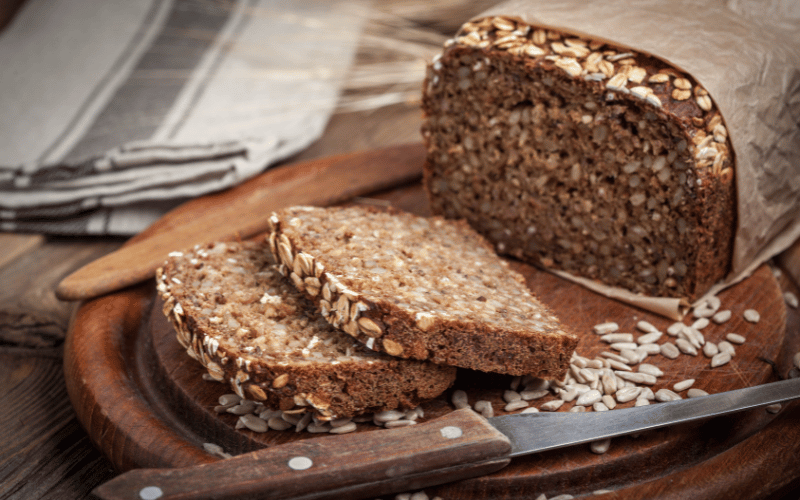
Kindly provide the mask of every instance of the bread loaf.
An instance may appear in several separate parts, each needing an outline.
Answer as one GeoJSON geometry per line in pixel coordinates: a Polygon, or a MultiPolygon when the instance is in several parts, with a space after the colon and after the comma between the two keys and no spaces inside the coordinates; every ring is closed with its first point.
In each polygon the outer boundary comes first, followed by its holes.
{"type": "Polygon", "coordinates": [[[347,335],[333,328],[318,315],[313,306],[276,270],[265,240],[258,243],[217,243],[195,248],[188,252],[175,252],[157,274],[157,289],[164,302],[163,310],[176,329],[178,339],[190,356],[202,363],[210,376],[221,382],[229,383],[238,395],[282,410],[313,411],[317,417],[324,419],[349,416],[397,408],[413,408],[423,401],[437,396],[447,389],[455,379],[455,368],[420,361],[399,359],[367,349],[347,335]]]}
{"type": "Polygon", "coordinates": [[[658,59],[599,41],[577,38],[504,17],[489,17],[465,24],[430,65],[423,90],[423,137],[428,149],[423,180],[434,212],[450,218],[464,218],[495,245],[497,251],[546,268],[556,269],[649,296],[696,299],[730,270],[735,223],[734,158],[724,121],[707,91],[690,76],[658,59]]]}
{"type": "Polygon", "coordinates": [[[318,304],[323,317],[369,347],[396,356],[479,370],[517,375],[533,375],[550,379],[563,379],[577,341],[548,309],[530,294],[522,277],[497,256],[492,247],[463,221],[419,217],[397,211],[381,211],[364,207],[332,208],[292,207],[271,216],[270,247],[290,280],[318,304]]]}

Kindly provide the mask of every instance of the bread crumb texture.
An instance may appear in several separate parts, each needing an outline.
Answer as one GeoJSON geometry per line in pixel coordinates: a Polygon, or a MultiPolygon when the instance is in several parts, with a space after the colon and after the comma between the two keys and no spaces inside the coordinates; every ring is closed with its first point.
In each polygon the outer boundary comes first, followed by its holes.
{"type": "Polygon", "coordinates": [[[174,252],[157,274],[157,288],[163,303],[163,310],[176,329],[178,339],[191,357],[202,363],[211,377],[221,382],[229,383],[238,395],[284,410],[295,409],[312,411],[320,418],[335,418],[398,408],[414,408],[421,402],[438,396],[450,386],[455,378],[455,368],[421,361],[400,359],[373,351],[333,327],[317,314],[314,306],[277,271],[266,241],[261,242],[215,243],[197,247],[187,252],[174,252]]]}
{"type": "Polygon", "coordinates": [[[393,210],[385,211],[357,206],[345,208],[293,207],[274,214],[271,219],[270,246],[282,270],[296,287],[317,303],[320,313],[331,325],[344,331],[368,347],[399,357],[431,361],[435,363],[492,372],[560,379],[565,375],[578,338],[565,328],[548,308],[531,295],[521,275],[509,268],[488,243],[465,222],[447,220],[440,217],[426,218],[393,210]]]}
{"type": "Polygon", "coordinates": [[[423,179],[434,213],[451,218],[464,218],[495,245],[497,251],[540,266],[557,269],[650,296],[696,298],[729,272],[735,224],[734,156],[723,118],[707,91],[690,76],[655,58],[626,49],[539,28],[510,18],[496,17],[467,23],[430,64],[423,89],[423,136],[428,152],[423,179]]]}

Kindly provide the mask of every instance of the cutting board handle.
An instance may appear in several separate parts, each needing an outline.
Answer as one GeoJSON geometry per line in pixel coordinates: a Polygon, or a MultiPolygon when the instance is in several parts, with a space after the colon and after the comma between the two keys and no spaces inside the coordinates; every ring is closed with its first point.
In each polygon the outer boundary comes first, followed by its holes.
{"type": "Polygon", "coordinates": [[[312,438],[269,448],[208,464],[176,469],[138,469],[127,472],[95,489],[94,494],[105,500],[182,499],[283,499],[363,498],[404,491],[409,491],[495,472],[509,463],[511,446],[507,438],[479,415],[468,409],[455,411],[431,422],[399,428],[312,438]]]}

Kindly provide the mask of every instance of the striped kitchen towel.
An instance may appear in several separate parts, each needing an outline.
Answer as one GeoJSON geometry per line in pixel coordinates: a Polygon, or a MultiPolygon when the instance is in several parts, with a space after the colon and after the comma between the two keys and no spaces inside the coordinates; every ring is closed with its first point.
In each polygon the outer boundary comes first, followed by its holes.
{"type": "Polygon", "coordinates": [[[77,235],[94,234],[132,235],[142,230],[168,210],[186,199],[235,185],[305,147],[319,137],[336,106],[341,84],[354,56],[363,17],[353,1],[291,0],[28,0],[0,37],[0,230],[77,235]]]}

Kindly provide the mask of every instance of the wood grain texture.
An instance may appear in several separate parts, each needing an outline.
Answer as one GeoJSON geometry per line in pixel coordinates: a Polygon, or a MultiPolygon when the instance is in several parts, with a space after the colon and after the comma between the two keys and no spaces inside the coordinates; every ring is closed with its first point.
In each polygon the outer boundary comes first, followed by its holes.
{"type": "Polygon", "coordinates": [[[107,254],[120,246],[118,242],[108,241],[78,244],[69,240],[51,240],[44,244],[26,245],[25,251],[19,253],[13,264],[0,268],[0,283],[4,284],[0,289],[0,345],[33,348],[49,348],[61,346],[67,330],[69,318],[73,310],[73,305],[59,301],[53,291],[57,283],[74,269],[107,254]]]}
{"type": "MultiPolygon", "coordinates": [[[[732,491],[709,481],[708,464],[715,460],[751,462],[749,440],[766,431],[791,437],[787,448],[776,448],[776,453],[797,452],[793,443],[798,442],[783,418],[760,410],[699,424],[686,425],[613,440],[608,454],[596,455],[583,446],[515,459],[507,468],[490,475],[426,490],[428,494],[450,499],[505,498],[533,498],[540,493],[586,495],[599,488],[616,489],[619,498],[638,498],[639,487],[650,481],[650,493],[672,488],[676,484],[696,498],[718,498],[717,491],[732,491]]],[[[211,441],[236,454],[310,437],[301,434],[274,432],[262,434],[235,429],[236,416],[212,411],[217,398],[231,389],[219,383],[202,381],[203,368],[184,355],[157,306],[152,317],[143,309],[120,316],[119,308],[131,299],[122,298],[133,293],[139,302],[155,296],[150,282],[131,290],[109,296],[105,310],[115,317],[98,337],[108,336],[110,331],[127,331],[129,360],[116,368],[133,375],[133,386],[161,423],[158,432],[172,430],[180,445],[170,448],[170,459],[142,455],[128,440],[120,451],[119,440],[103,440],[102,436],[133,435],[126,428],[132,423],[106,418],[100,427],[85,415],[106,412],[86,407],[86,402],[101,407],[111,404],[107,396],[77,397],[76,407],[90,434],[120,469],[161,466],[173,458],[182,465],[200,450],[200,442],[211,441]]],[[[789,317],[773,272],[765,265],[749,279],[719,294],[724,307],[732,310],[733,318],[723,325],[712,324],[703,331],[709,341],[720,341],[731,331],[747,337],[731,364],[712,369],[706,357],[681,356],[675,361],[653,355],[646,361],[662,368],[666,374],[653,390],[687,378],[697,379],[694,386],[713,392],[760,384],[778,378],[769,361],[786,374],[793,353],[800,349],[796,311],[789,317]],[[756,308],[763,318],[756,325],[742,319],[745,308],[756,308]]],[[[645,319],[664,331],[671,321],[605,298],[551,275],[512,260],[511,265],[524,274],[530,288],[582,337],[577,352],[590,358],[606,348],[590,328],[601,321],[618,321],[622,331],[634,331],[637,321],[645,319]]],[[[781,469],[746,468],[740,478],[719,474],[726,482],[734,479],[745,489],[765,498],[797,482],[800,470],[791,459],[781,469]]],[[[471,404],[480,399],[492,401],[496,414],[503,414],[502,392],[510,383],[510,377],[461,371],[456,386],[469,392],[471,404]]],[[[418,185],[372,194],[361,202],[392,205],[424,215],[428,213],[427,202],[418,185]]],[[[436,419],[450,411],[449,394],[424,406],[426,419],[436,419]]],[[[82,385],[71,372],[68,381],[71,395],[98,394],[99,380],[83,379],[93,387],[82,385]]],[[[86,334],[88,317],[78,313],[73,334],[78,338],[86,334]]],[[[768,449],[757,452],[765,464],[783,459],[768,449]]],[[[88,364],[77,358],[69,366],[88,364]]],[[[68,348],[67,356],[82,355],[68,348]]],[[[123,394],[116,394],[114,401],[125,399],[123,394]]],[[[787,416],[795,406],[786,405],[787,416]]],[[[362,432],[384,432],[375,428],[362,432]]]]}
{"type": "Polygon", "coordinates": [[[325,158],[273,169],[234,188],[187,202],[169,213],[146,230],[130,240],[122,249],[95,261],[66,277],[57,287],[56,294],[61,300],[78,300],[94,297],[138,283],[151,277],[170,251],[187,248],[199,243],[249,237],[266,229],[270,213],[279,208],[294,205],[325,205],[340,202],[362,194],[414,181],[420,177],[425,152],[420,142],[325,158]]]}
{"type": "Polygon", "coordinates": [[[158,486],[164,493],[163,499],[232,499],[243,498],[262,499],[363,498],[397,492],[407,488],[421,489],[428,486],[494,472],[508,464],[511,446],[507,438],[487,423],[484,418],[468,409],[456,411],[428,423],[384,431],[380,433],[348,434],[297,441],[200,466],[166,470],[138,469],[130,471],[97,489],[94,493],[107,500],[135,500],[143,487],[158,486]],[[290,467],[291,461],[298,458],[306,462],[301,469],[290,467]],[[446,428],[460,431],[457,436],[442,431],[446,428]]]}

